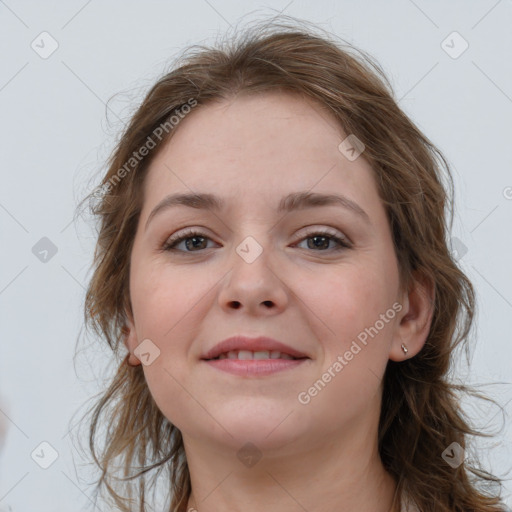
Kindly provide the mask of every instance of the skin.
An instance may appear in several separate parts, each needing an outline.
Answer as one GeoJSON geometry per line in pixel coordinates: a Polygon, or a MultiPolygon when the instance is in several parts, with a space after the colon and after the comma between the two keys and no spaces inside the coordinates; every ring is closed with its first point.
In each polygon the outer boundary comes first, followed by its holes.
{"type": "Polygon", "coordinates": [[[182,432],[193,490],[188,506],[201,511],[260,511],[264,502],[266,510],[285,512],[308,510],[317,512],[365,510],[389,512],[396,487],[395,481],[384,469],[376,449],[383,377],[388,360],[401,361],[420,352],[431,325],[432,288],[418,280],[409,290],[400,290],[397,261],[385,212],[379,197],[373,171],[363,155],[350,162],[337,148],[346,135],[320,104],[284,92],[244,96],[196,108],[179,124],[173,136],[152,162],[145,182],[143,205],[131,255],[129,331],[125,342],[133,365],[141,364],[134,352],[143,339],[149,339],[161,352],[151,364],[143,367],[148,386],[160,410],[182,432]],[[311,357],[298,368],[263,377],[240,377],[216,370],[199,358],[221,340],[236,334],[268,336],[289,344],[311,357]],[[396,302],[403,307],[306,406],[298,401],[298,394],[309,389],[365,329],[377,321],[396,302]],[[369,224],[347,209],[331,205],[278,214],[275,209],[282,196],[298,191],[345,194],[368,213],[369,224]],[[146,223],[153,208],[170,193],[209,192],[226,200],[225,207],[217,213],[181,206],[163,210],[146,223]],[[165,240],[188,227],[199,228],[206,240],[200,239],[200,250],[184,240],[173,253],[162,251],[165,240]],[[235,248],[249,235],[262,247],[263,253],[251,264],[240,257],[235,248]],[[311,238],[320,227],[347,238],[353,247],[339,250],[334,239],[322,239],[317,249],[311,238]],[[249,441],[262,459],[250,467],[239,460],[236,453],[249,441]],[[409,348],[406,356],[401,348],[402,342],[409,348]]]}

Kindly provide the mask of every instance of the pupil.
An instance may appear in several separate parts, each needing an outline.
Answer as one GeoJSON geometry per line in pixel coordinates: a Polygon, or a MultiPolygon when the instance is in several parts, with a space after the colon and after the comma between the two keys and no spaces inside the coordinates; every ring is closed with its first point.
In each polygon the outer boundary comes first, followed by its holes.
{"type": "Polygon", "coordinates": [[[190,249],[191,247],[189,243],[189,241],[193,240],[192,245],[192,247],[195,248],[203,248],[205,247],[201,247],[201,243],[195,243],[199,240],[202,240],[204,245],[204,242],[205,238],[203,237],[191,237],[186,241],[187,249],[190,249]]]}
{"type": "Polygon", "coordinates": [[[317,245],[318,240],[321,239],[325,242],[324,243],[323,246],[327,248],[328,248],[329,242],[329,240],[324,236],[316,236],[309,239],[314,241],[314,247],[319,248],[317,247],[322,247],[322,245],[317,245]],[[326,241],[327,245],[325,243],[326,241]]]}

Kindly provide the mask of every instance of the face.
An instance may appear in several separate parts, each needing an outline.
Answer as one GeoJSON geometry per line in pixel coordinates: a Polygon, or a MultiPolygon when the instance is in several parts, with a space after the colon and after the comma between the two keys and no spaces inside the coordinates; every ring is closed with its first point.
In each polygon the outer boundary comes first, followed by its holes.
{"type": "Polygon", "coordinates": [[[142,341],[148,363],[142,366],[150,391],[161,411],[179,429],[187,440],[205,440],[238,448],[250,440],[262,449],[297,445],[312,446],[319,440],[351,430],[364,431],[377,424],[380,408],[381,381],[389,358],[400,359],[399,325],[404,298],[399,289],[398,268],[387,218],[378,194],[373,171],[363,154],[354,160],[337,147],[347,136],[325,110],[315,103],[281,92],[196,107],[178,126],[173,137],[152,162],[145,182],[143,206],[131,256],[130,293],[132,307],[127,342],[133,362],[139,362],[134,353],[142,341]],[[293,348],[308,357],[279,371],[264,375],[230,373],[201,358],[219,342],[235,335],[270,337],[293,348]],[[217,209],[179,204],[163,206],[161,202],[171,194],[191,194],[213,194],[221,206],[217,209]],[[297,193],[336,195],[351,202],[287,202],[288,208],[277,210],[284,198],[297,193]]]}

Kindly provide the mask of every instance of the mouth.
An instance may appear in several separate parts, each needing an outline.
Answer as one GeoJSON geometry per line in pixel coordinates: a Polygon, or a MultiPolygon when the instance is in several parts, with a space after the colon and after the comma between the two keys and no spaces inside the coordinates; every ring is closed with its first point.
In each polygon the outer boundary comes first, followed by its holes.
{"type": "Polygon", "coordinates": [[[307,360],[312,360],[309,356],[290,346],[273,339],[265,337],[251,338],[243,336],[234,336],[219,343],[200,358],[214,369],[242,377],[259,377],[271,375],[286,370],[290,370],[304,365],[307,360]]]}
{"type": "Polygon", "coordinates": [[[252,338],[241,335],[235,335],[220,342],[201,356],[203,360],[235,359],[242,360],[254,360],[301,359],[309,359],[308,355],[291,346],[271,338],[262,336],[256,338],[252,338]]]}
{"type": "Polygon", "coordinates": [[[273,358],[267,357],[266,351],[252,353],[248,351],[231,351],[227,354],[222,354],[216,358],[203,360],[204,363],[215,370],[225,374],[230,374],[238,377],[249,378],[258,378],[279,375],[283,372],[293,370],[300,367],[305,367],[307,361],[311,361],[308,357],[300,358],[295,358],[289,355],[276,352],[273,358]],[[262,355],[258,359],[258,354],[262,355]]]}
{"type": "Polygon", "coordinates": [[[287,353],[275,350],[269,351],[262,350],[260,351],[238,350],[230,350],[230,351],[221,353],[219,356],[209,359],[204,359],[208,361],[225,359],[238,360],[275,360],[279,359],[286,360],[293,360],[308,359],[308,357],[295,357],[287,353]]]}

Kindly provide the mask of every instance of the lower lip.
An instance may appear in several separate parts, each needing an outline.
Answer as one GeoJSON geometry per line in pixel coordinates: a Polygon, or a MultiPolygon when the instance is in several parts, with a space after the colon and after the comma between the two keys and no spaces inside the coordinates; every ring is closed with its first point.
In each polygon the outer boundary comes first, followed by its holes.
{"type": "Polygon", "coordinates": [[[222,359],[205,360],[206,363],[219,370],[239,376],[264,376],[274,374],[278,372],[295,368],[304,363],[308,359],[276,359],[254,360],[222,359]]]}

